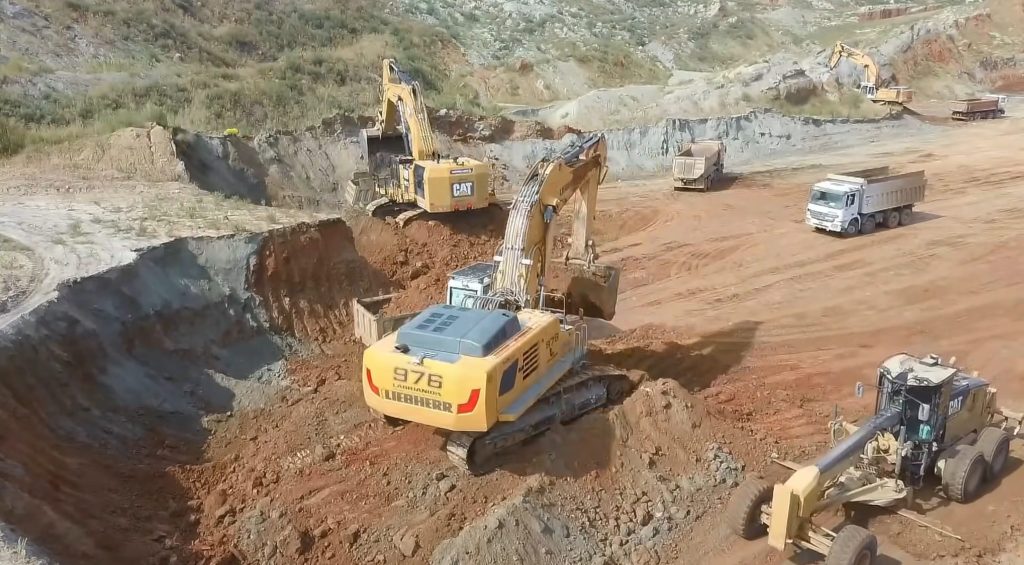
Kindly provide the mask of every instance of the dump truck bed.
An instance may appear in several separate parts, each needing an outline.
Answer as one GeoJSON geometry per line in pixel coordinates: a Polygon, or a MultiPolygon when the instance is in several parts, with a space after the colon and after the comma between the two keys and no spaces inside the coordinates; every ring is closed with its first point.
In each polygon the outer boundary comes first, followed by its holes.
{"type": "Polygon", "coordinates": [[[705,177],[713,172],[724,159],[725,153],[725,144],[720,141],[699,141],[684,145],[673,159],[673,178],[678,186],[685,186],[700,187],[705,177]]]}
{"type": "Polygon", "coordinates": [[[925,196],[926,180],[924,171],[894,172],[888,167],[881,167],[838,174],[829,174],[826,182],[848,186],[852,188],[859,187],[863,189],[863,201],[861,205],[861,213],[871,213],[914,204],[923,201],[925,196]]]}
{"type": "Polygon", "coordinates": [[[395,315],[386,315],[381,313],[395,295],[390,294],[369,298],[357,298],[352,300],[351,307],[353,317],[354,333],[365,345],[370,345],[376,342],[389,333],[395,331],[419,312],[414,312],[395,315]]]}
{"type": "Polygon", "coordinates": [[[956,100],[950,102],[950,110],[953,112],[977,112],[998,110],[999,106],[999,101],[995,98],[973,98],[956,100]]]}

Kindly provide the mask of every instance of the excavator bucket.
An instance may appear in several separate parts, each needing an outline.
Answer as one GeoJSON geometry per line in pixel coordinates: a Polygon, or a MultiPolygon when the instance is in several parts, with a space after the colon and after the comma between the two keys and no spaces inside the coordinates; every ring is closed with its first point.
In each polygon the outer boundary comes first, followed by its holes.
{"type": "Polygon", "coordinates": [[[362,156],[365,160],[370,174],[376,176],[390,176],[394,156],[407,155],[409,154],[405,139],[401,134],[395,135],[384,135],[378,126],[360,130],[360,146],[362,156]]]}
{"type": "Polygon", "coordinates": [[[588,268],[569,265],[570,281],[565,293],[566,311],[572,313],[582,312],[584,316],[606,320],[611,320],[615,314],[621,270],[617,267],[595,264],[588,268]]]}

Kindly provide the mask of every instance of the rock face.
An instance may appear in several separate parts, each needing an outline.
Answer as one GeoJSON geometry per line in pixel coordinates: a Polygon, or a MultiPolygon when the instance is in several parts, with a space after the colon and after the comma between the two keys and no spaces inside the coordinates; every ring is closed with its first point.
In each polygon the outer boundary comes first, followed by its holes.
{"type": "MultiPolygon", "coordinates": [[[[838,148],[861,142],[864,138],[857,135],[877,135],[889,130],[926,128],[931,126],[915,121],[892,119],[832,119],[790,116],[766,110],[757,110],[738,115],[691,119],[666,119],[654,125],[605,130],[609,152],[610,179],[624,178],[668,171],[671,166],[671,157],[683,143],[701,139],[722,139],[728,146],[727,170],[742,166],[755,160],[792,155],[815,148],[838,148]]],[[[561,140],[533,140],[511,141],[486,146],[485,156],[506,163],[511,171],[525,171],[540,158],[579,138],[579,134],[569,134],[561,140]]],[[[510,173],[510,179],[518,178],[510,173]]]]}

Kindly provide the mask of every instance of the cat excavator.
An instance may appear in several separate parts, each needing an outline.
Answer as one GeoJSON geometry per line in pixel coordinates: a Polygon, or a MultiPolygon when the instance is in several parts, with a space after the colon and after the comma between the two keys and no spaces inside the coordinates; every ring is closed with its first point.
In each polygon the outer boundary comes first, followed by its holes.
{"type": "Polygon", "coordinates": [[[381,217],[395,217],[400,226],[424,212],[435,213],[459,212],[484,208],[496,201],[490,185],[491,170],[489,164],[471,158],[442,156],[431,128],[421,86],[392,59],[385,59],[382,66],[381,105],[374,125],[360,131],[361,154],[367,165],[367,171],[356,175],[350,183],[346,197],[350,205],[366,205],[367,213],[381,217]]]}
{"type": "Polygon", "coordinates": [[[587,316],[610,319],[614,316],[620,269],[596,263],[598,257],[589,231],[596,214],[597,191],[607,171],[607,146],[603,135],[592,135],[550,158],[542,159],[532,168],[512,204],[504,239],[494,257],[489,290],[477,295],[460,295],[459,303],[430,306],[394,331],[368,347],[364,353],[362,382],[365,402],[392,423],[416,422],[447,432],[446,449],[452,462],[476,475],[491,470],[497,454],[559,423],[568,422],[593,409],[622,399],[633,387],[622,370],[587,363],[587,316]],[[571,276],[564,296],[549,291],[547,280],[558,214],[576,196],[572,240],[562,263],[571,276]]]}
{"type": "Polygon", "coordinates": [[[844,57],[863,68],[864,72],[864,77],[860,85],[861,92],[871,100],[876,103],[902,107],[913,101],[913,90],[902,86],[882,88],[880,84],[879,68],[872,58],[866,54],[837,40],[828,62],[829,70],[834,70],[844,57]]]}

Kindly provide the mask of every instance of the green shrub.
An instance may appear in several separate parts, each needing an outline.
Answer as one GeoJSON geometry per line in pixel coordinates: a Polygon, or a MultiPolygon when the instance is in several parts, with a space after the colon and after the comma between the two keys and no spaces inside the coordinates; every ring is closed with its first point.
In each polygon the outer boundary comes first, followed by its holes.
{"type": "Polygon", "coordinates": [[[24,148],[27,142],[25,129],[14,121],[7,118],[0,117],[0,157],[7,157],[18,153],[24,148]]]}

